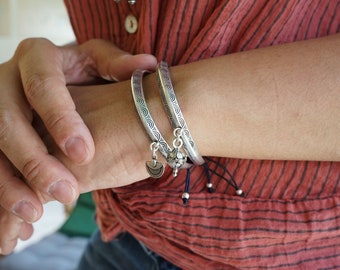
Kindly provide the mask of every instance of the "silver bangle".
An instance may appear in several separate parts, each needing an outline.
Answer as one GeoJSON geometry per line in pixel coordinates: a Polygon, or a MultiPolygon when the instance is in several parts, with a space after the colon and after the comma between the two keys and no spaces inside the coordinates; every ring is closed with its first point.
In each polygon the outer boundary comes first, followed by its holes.
{"type": "Polygon", "coordinates": [[[168,155],[172,150],[161,134],[154,121],[151,115],[145,100],[142,84],[142,80],[144,73],[148,73],[148,71],[138,69],[133,72],[131,79],[131,85],[132,95],[135,105],[137,112],[146,131],[152,142],[159,142],[159,150],[165,159],[168,155]]]}
{"type": "Polygon", "coordinates": [[[162,100],[168,114],[171,124],[174,129],[179,128],[183,129],[183,143],[189,157],[192,162],[197,165],[201,165],[206,162],[199,153],[193,140],[183,116],[175,94],[170,75],[167,63],[162,60],[158,65],[156,71],[160,94],[161,94],[162,100]]]}
{"type": "Polygon", "coordinates": [[[174,176],[177,176],[178,169],[182,168],[182,167],[186,168],[189,166],[186,162],[186,155],[182,152],[180,150],[182,144],[177,142],[182,140],[182,134],[177,135],[174,132],[175,138],[173,144],[174,148],[172,149],[165,140],[161,134],[154,121],[151,115],[145,100],[142,84],[142,80],[144,73],[147,73],[149,71],[143,70],[138,69],[133,72],[131,79],[131,85],[132,95],[135,105],[138,114],[144,127],[152,142],[150,146],[152,153],[152,161],[146,162],[147,170],[151,177],[157,178],[161,177],[164,171],[164,168],[161,163],[157,161],[156,153],[159,149],[160,152],[167,161],[168,165],[174,170],[174,176]]]}

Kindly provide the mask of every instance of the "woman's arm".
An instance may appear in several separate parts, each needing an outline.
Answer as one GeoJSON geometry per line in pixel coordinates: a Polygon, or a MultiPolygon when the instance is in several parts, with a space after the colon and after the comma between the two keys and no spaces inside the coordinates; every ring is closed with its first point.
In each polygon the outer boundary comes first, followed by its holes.
{"type": "MultiPolygon", "coordinates": [[[[340,100],[340,34],[329,37],[254,50],[201,61],[185,65],[172,67],[170,71],[178,100],[190,131],[202,155],[263,159],[332,160],[340,160],[339,138],[340,100]]],[[[165,126],[166,116],[161,108],[161,101],[157,92],[153,90],[148,97],[148,103],[158,125],[165,126]]],[[[144,81],[144,90],[156,88],[154,75],[144,81]]],[[[163,130],[167,134],[171,134],[171,130],[163,130]]]]}

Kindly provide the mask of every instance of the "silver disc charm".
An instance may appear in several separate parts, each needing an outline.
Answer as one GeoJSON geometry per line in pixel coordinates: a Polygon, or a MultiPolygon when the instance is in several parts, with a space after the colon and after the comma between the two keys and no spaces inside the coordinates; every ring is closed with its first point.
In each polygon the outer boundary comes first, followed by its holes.
{"type": "Polygon", "coordinates": [[[150,176],[150,177],[155,178],[160,178],[163,174],[165,169],[163,164],[162,163],[155,160],[151,160],[146,162],[146,169],[150,176]]]}

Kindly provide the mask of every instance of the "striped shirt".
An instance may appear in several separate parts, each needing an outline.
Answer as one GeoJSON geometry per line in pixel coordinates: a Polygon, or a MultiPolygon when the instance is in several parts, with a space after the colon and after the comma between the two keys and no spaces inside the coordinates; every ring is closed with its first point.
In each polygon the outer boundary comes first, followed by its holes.
{"type": "MultiPolygon", "coordinates": [[[[251,160],[209,157],[206,164],[215,172],[210,176],[216,192],[208,193],[206,189],[206,176],[204,168],[196,166],[191,169],[190,203],[183,206],[180,196],[184,188],[185,171],[181,171],[176,179],[169,169],[160,180],[148,179],[125,187],[96,191],[94,196],[97,207],[97,219],[105,240],[110,240],[122,231],[128,231],[154,251],[183,269],[228,269],[340,269],[340,162],[251,160]],[[245,193],[245,197],[236,196],[230,174],[245,193]]],[[[139,0],[132,6],[123,0],[118,4],[113,0],[65,0],[77,39],[81,43],[93,38],[109,39],[124,50],[133,53],[150,53],[172,65],[176,65],[241,51],[330,35],[340,31],[340,0],[231,0],[227,1],[211,0],[171,0],[163,1],[139,0]],[[138,31],[131,35],[124,29],[125,17],[130,14],[138,18],[138,31]]]]}

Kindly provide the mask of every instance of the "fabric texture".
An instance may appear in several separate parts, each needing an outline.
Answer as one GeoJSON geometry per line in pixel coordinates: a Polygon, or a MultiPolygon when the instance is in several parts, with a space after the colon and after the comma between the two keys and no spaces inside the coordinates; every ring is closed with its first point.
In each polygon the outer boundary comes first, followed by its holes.
{"type": "MultiPolygon", "coordinates": [[[[177,178],[173,178],[169,169],[160,180],[148,179],[125,187],[96,191],[94,197],[97,207],[97,218],[104,240],[109,241],[122,232],[127,231],[155,252],[184,269],[195,269],[202,264],[207,269],[316,269],[333,269],[340,266],[340,163],[334,162],[250,160],[210,157],[206,164],[216,172],[211,180],[216,190],[213,194],[207,193],[204,169],[195,165],[191,170],[190,204],[183,206],[180,195],[184,187],[185,172],[180,172],[177,178]],[[236,197],[234,188],[222,176],[229,179],[229,171],[245,193],[245,197],[236,197]]],[[[194,0],[184,1],[176,0],[162,1],[142,0],[131,6],[124,0],[118,4],[112,0],[91,1],[87,0],[65,0],[79,44],[95,37],[110,40],[123,50],[133,53],[150,53],[172,65],[177,65],[212,57],[334,34],[340,31],[340,2],[331,0],[278,0],[232,0],[226,1],[194,0]],[[130,13],[138,19],[138,31],[131,35],[125,30],[124,21],[130,13]]]]}

